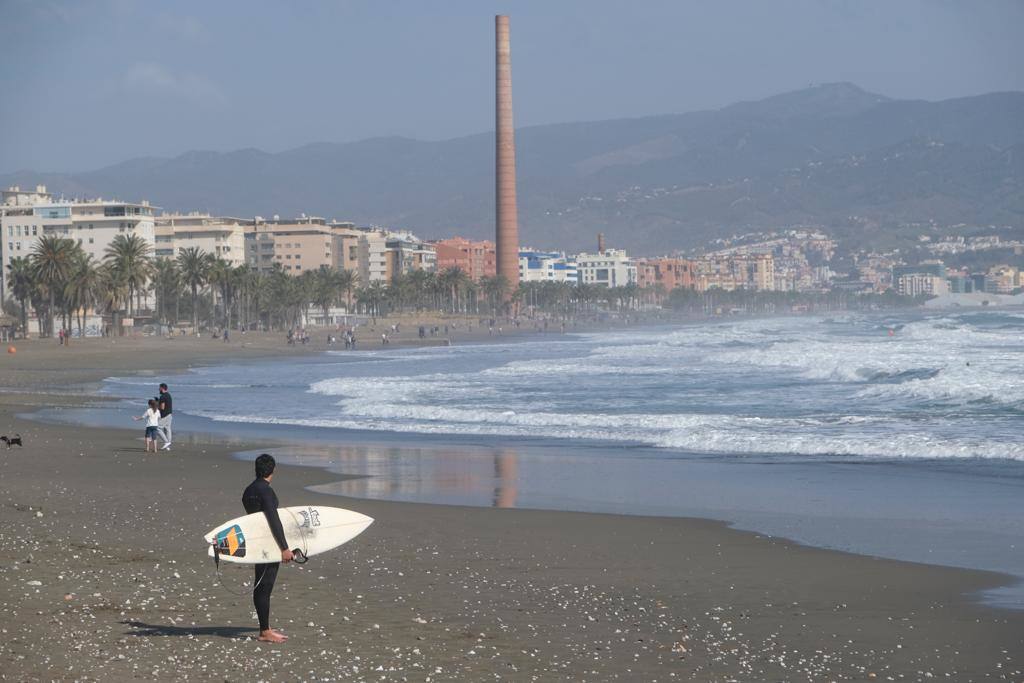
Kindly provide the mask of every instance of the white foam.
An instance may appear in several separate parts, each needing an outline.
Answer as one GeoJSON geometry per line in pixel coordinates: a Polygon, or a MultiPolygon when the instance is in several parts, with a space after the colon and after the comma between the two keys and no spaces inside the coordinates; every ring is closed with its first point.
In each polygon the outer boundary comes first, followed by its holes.
{"type": "Polygon", "coordinates": [[[1024,461],[1024,443],[1010,435],[1021,426],[1014,410],[1024,410],[1024,383],[1019,380],[1024,347],[1019,330],[978,327],[957,316],[918,320],[899,327],[895,321],[850,316],[840,320],[800,319],[727,321],[718,324],[657,331],[590,334],[568,341],[371,352],[365,362],[417,361],[414,371],[401,364],[384,364],[372,378],[350,376],[353,362],[324,366],[328,372],[340,374],[310,384],[310,403],[265,406],[259,415],[233,415],[221,409],[204,412],[210,419],[399,432],[598,440],[635,443],[699,453],[908,458],[1005,458],[1024,461]]]}

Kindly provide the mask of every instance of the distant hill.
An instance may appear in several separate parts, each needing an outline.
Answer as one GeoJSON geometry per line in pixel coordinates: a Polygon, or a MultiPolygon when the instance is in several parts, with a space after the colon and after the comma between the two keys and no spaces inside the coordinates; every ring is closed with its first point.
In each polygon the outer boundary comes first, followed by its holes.
{"type": "MultiPolygon", "coordinates": [[[[517,130],[521,238],[524,244],[575,250],[593,245],[596,232],[604,231],[610,243],[644,254],[698,245],[709,238],[799,223],[820,224],[843,236],[905,222],[1024,224],[1024,92],[997,93],[937,102],[893,100],[839,82],[709,111],[641,118],[528,127],[517,130]]],[[[311,214],[412,229],[426,237],[460,234],[483,238],[493,234],[493,133],[432,142],[393,137],[342,144],[316,143],[273,155],[252,148],[225,153],[193,151],[171,159],[140,158],[91,172],[70,174],[23,172],[0,176],[0,185],[43,183],[63,194],[147,198],[166,209],[203,210],[234,216],[311,214]]]]}

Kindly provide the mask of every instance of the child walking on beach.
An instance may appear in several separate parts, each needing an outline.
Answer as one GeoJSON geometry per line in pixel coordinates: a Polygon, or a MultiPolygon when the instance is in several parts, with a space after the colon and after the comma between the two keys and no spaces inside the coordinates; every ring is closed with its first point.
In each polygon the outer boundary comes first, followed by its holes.
{"type": "Polygon", "coordinates": [[[148,453],[152,443],[153,453],[157,453],[157,438],[159,430],[160,412],[155,399],[148,400],[148,409],[143,415],[133,417],[133,420],[137,420],[146,419],[145,442],[146,452],[148,453]]]}

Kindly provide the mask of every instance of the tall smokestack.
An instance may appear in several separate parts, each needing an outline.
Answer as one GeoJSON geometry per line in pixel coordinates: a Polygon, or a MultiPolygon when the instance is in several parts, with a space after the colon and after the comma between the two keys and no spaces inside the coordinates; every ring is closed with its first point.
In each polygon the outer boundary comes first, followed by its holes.
{"type": "Polygon", "coordinates": [[[518,230],[514,132],[512,102],[509,16],[497,15],[495,19],[496,39],[496,249],[497,273],[505,277],[510,287],[508,297],[519,287],[518,230]]]}
{"type": "Polygon", "coordinates": [[[598,254],[603,254],[605,250],[604,234],[600,232],[597,235],[598,254]]]}

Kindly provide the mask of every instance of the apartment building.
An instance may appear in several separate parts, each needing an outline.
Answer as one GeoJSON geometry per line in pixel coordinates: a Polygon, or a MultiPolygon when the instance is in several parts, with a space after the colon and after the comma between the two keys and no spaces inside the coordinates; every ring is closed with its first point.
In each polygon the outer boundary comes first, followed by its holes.
{"type": "MultiPolygon", "coordinates": [[[[153,249],[155,245],[154,207],[145,201],[138,203],[99,199],[56,199],[41,185],[31,190],[22,191],[19,187],[11,187],[0,194],[0,231],[0,266],[5,274],[12,258],[30,256],[37,241],[43,236],[58,236],[74,240],[89,256],[101,261],[115,237],[120,234],[133,234],[139,236],[153,249]]],[[[6,276],[0,279],[0,297],[6,298],[6,276]]]]}
{"type": "Polygon", "coordinates": [[[911,273],[902,275],[897,278],[897,289],[900,295],[910,296],[929,295],[936,296],[948,293],[949,289],[948,283],[945,277],[926,273],[911,273]]]}
{"type": "Polygon", "coordinates": [[[434,246],[419,239],[411,233],[406,231],[388,233],[385,245],[387,251],[388,271],[391,279],[418,270],[430,272],[436,272],[437,266],[437,256],[434,246]]]}
{"type": "Polygon", "coordinates": [[[304,272],[317,270],[323,266],[331,268],[336,267],[338,256],[335,251],[335,241],[332,228],[322,219],[308,219],[304,217],[290,221],[283,221],[276,218],[272,221],[256,220],[250,239],[246,241],[246,262],[260,272],[269,272],[277,263],[287,274],[300,275],[304,272]]]}
{"type": "Polygon", "coordinates": [[[660,285],[666,293],[678,288],[691,289],[695,287],[693,262],[687,259],[667,258],[654,258],[640,259],[636,262],[637,270],[637,283],[642,288],[654,288],[660,285]]]}
{"type": "Polygon", "coordinates": [[[197,248],[227,262],[236,267],[246,263],[246,232],[252,229],[251,223],[240,218],[216,217],[201,213],[190,213],[186,214],[163,214],[155,219],[155,256],[165,258],[176,258],[179,253],[191,248],[197,248]]]}
{"type": "Polygon", "coordinates": [[[521,282],[565,282],[576,286],[579,280],[579,272],[576,260],[560,252],[546,252],[531,250],[520,250],[519,255],[519,273],[521,282]]]}
{"type": "Polygon", "coordinates": [[[630,259],[625,250],[605,249],[595,253],[581,253],[576,256],[579,281],[583,284],[610,287],[620,287],[637,283],[637,267],[630,259]]]}
{"type": "MultiPolygon", "coordinates": [[[[750,289],[760,291],[776,291],[775,270],[775,260],[771,254],[747,254],[745,255],[714,255],[707,258],[695,260],[691,269],[695,290],[706,291],[710,289],[721,289],[727,291],[739,289],[750,289]]],[[[798,275],[794,277],[794,286],[800,288],[798,275]]],[[[808,287],[812,280],[809,274],[806,279],[808,287]]]]}
{"type": "Polygon", "coordinates": [[[484,277],[494,277],[496,273],[496,255],[495,244],[489,240],[479,241],[474,241],[459,237],[454,237],[448,239],[436,241],[432,243],[436,251],[437,266],[438,272],[454,268],[458,268],[465,272],[472,280],[477,281],[484,277]]]}
{"type": "Polygon", "coordinates": [[[389,283],[392,277],[391,260],[388,255],[387,243],[388,239],[388,233],[381,229],[372,228],[360,231],[356,247],[358,281],[361,286],[367,286],[374,282],[389,283]]]}

